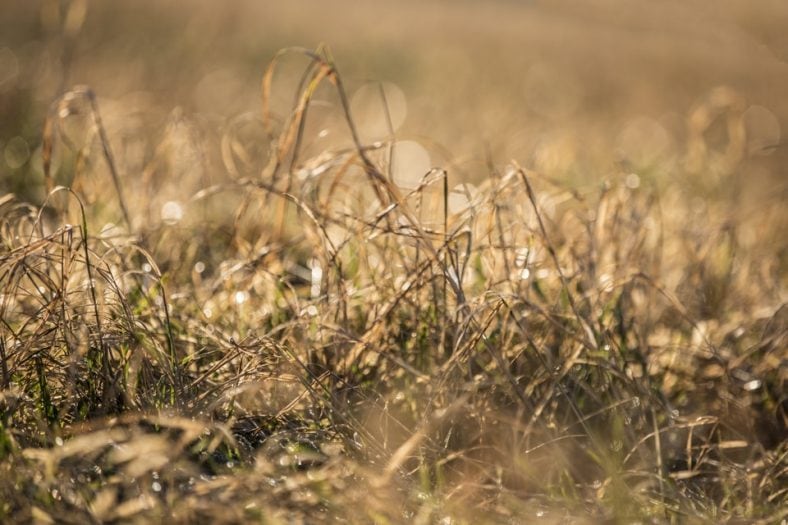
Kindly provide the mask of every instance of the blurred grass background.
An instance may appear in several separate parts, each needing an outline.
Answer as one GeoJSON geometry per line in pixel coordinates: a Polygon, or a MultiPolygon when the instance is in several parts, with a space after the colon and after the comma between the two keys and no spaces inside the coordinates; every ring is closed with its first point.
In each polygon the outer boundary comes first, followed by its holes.
{"type": "MultiPolygon", "coordinates": [[[[788,120],[788,32],[788,5],[779,1],[663,2],[473,1],[331,2],[261,2],[237,0],[219,5],[208,1],[155,2],[150,0],[109,2],[5,1],[0,21],[0,143],[4,185],[27,194],[40,178],[39,170],[29,170],[28,159],[35,159],[44,112],[53,98],[74,84],[89,84],[98,95],[140,118],[140,125],[156,128],[176,106],[188,114],[219,121],[244,112],[259,112],[259,84],[263,68],[280,47],[329,45],[351,91],[367,80],[393,81],[407,96],[407,116],[399,136],[427,137],[447,149],[460,177],[474,179],[486,177],[488,161],[529,160],[541,171],[585,182],[618,170],[621,160],[669,167],[686,154],[688,114],[717,87],[726,86],[745,101],[746,117],[750,161],[741,171],[752,182],[783,185],[788,152],[780,138],[788,120]]],[[[724,131],[710,136],[711,147],[725,148],[724,131]]]]}

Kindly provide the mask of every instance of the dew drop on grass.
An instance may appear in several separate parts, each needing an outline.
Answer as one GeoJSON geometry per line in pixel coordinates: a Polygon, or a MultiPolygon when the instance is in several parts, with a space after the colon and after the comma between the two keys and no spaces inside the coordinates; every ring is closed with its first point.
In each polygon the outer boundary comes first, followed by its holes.
{"type": "Polygon", "coordinates": [[[182,206],[176,201],[166,201],[162,207],[161,212],[161,218],[164,223],[171,225],[178,223],[183,217],[184,212],[182,206]]]}
{"type": "Polygon", "coordinates": [[[520,272],[520,279],[523,280],[527,280],[530,276],[530,270],[527,268],[523,268],[520,272]]]}
{"type": "Polygon", "coordinates": [[[749,381],[743,385],[744,390],[749,391],[753,391],[757,390],[762,387],[761,386],[762,384],[761,380],[755,379],[750,381],[749,381]]]}
{"type": "Polygon", "coordinates": [[[161,485],[158,481],[154,481],[151,486],[152,490],[155,492],[159,492],[162,490],[162,486],[161,485]]]}
{"type": "Polygon", "coordinates": [[[148,273],[150,273],[152,269],[152,266],[148,263],[144,263],[142,266],[142,268],[143,272],[148,273]]]}
{"type": "Polygon", "coordinates": [[[202,274],[205,270],[205,265],[202,261],[198,261],[194,266],[194,271],[199,274],[202,274]]]}
{"type": "Polygon", "coordinates": [[[247,292],[243,291],[237,291],[234,295],[234,300],[237,305],[241,305],[247,301],[248,297],[248,296],[247,292]]]}

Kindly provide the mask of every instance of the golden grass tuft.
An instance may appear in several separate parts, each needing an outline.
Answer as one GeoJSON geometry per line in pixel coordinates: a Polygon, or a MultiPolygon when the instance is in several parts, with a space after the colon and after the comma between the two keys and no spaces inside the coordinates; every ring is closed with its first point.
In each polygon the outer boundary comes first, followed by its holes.
{"type": "Polygon", "coordinates": [[[118,140],[102,123],[98,100],[87,87],[68,92],[54,105],[44,128],[43,162],[50,193],[40,207],[3,195],[0,209],[0,518],[13,521],[104,522],[265,522],[454,523],[776,521],[786,518],[786,344],[784,209],[780,200],[761,202],[758,215],[733,209],[724,195],[701,202],[681,185],[624,184],[625,173],[604,186],[570,188],[516,163],[494,167],[480,185],[453,188],[452,174],[439,167],[425,173],[416,188],[400,188],[390,178],[393,138],[368,145],[357,135],[340,74],[326,50],[285,50],[263,76],[263,115],[233,118],[215,135],[183,113],[174,113],[134,175],[128,155],[113,155],[118,140]],[[348,147],[314,151],[307,126],[317,98],[332,100],[341,111],[348,147]],[[270,107],[270,90],[279,62],[296,54],[306,66],[292,107],[270,107]],[[177,201],[165,201],[166,184],[180,185],[177,201]]]}

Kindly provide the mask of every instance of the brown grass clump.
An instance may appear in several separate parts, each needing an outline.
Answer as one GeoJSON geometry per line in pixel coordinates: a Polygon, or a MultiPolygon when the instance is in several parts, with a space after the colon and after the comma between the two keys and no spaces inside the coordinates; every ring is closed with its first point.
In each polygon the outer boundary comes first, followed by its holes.
{"type": "Polygon", "coordinates": [[[263,118],[248,115],[226,122],[218,133],[180,111],[173,114],[140,162],[127,148],[116,157],[117,136],[134,130],[105,128],[96,98],[88,88],[72,89],[52,106],[42,138],[48,197],[39,207],[5,194],[0,200],[0,512],[2,520],[48,522],[270,522],[449,523],[778,521],[786,517],[786,337],[784,212],[781,199],[759,201],[757,211],[731,207],[725,195],[699,201],[686,186],[661,187],[644,175],[620,174],[601,187],[571,189],[520,165],[493,166],[482,184],[456,186],[442,167],[419,174],[412,185],[396,184],[397,140],[364,143],[356,130],[341,77],[326,51],[291,51],[278,55],[263,77],[263,118]],[[268,107],[278,66],[296,54],[305,66],[292,108],[268,107]],[[317,148],[311,118],[328,99],[338,111],[326,118],[345,125],[344,147],[317,148]]]}

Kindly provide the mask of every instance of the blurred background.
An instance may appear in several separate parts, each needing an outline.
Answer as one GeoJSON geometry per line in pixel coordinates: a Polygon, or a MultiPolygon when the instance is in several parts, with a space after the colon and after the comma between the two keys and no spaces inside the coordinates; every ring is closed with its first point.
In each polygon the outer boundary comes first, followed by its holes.
{"type": "MultiPolygon", "coordinates": [[[[409,156],[432,165],[448,166],[456,180],[479,181],[511,159],[547,175],[579,185],[636,174],[628,183],[696,178],[704,191],[717,191],[720,186],[756,188],[755,198],[785,199],[788,111],[788,3],[781,0],[658,1],[418,0],[380,1],[174,1],[3,0],[0,22],[0,189],[34,199],[42,199],[41,131],[50,103],[74,85],[86,84],[95,91],[125,178],[141,173],[174,120],[199,124],[200,133],[219,133],[238,118],[252,121],[261,115],[260,82],[266,66],[281,47],[327,44],[345,81],[364,140],[376,140],[388,130],[378,94],[384,91],[397,138],[422,147],[409,156]]],[[[349,144],[334,100],[327,96],[314,112],[314,151],[349,144]]],[[[274,82],[272,109],[284,119],[292,105],[303,61],[282,67],[274,82]]]]}

